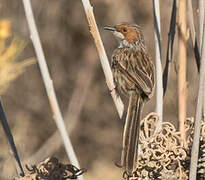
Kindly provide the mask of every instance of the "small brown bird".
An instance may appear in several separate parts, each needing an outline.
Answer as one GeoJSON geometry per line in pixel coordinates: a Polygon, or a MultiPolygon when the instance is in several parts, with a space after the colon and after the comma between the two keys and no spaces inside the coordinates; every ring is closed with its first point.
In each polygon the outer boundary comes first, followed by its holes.
{"type": "Polygon", "coordinates": [[[143,34],[141,29],[138,25],[125,23],[123,23],[113,27],[109,26],[105,27],[104,29],[111,31],[119,41],[119,47],[113,51],[111,66],[113,73],[114,79],[117,89],[129,98],[129,102],[124,130],[123,137],[123,146],[121,158],[121,164],[125,169],[126,173],[130,176],[135,168],[137,155],[138,144],[139,138],[140,118],[143,106],[145,102],[149,100],[152,96],[154,91],[155,83],[155,69],[152,61],[148,53],[146,48],[143,34]]]}

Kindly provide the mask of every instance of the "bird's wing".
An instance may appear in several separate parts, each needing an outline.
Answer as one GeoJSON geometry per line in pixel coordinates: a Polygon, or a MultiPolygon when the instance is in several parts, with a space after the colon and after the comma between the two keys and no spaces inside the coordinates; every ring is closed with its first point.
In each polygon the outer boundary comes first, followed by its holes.
{"type": "Polygon", "coordinates": [[[120,53],[121,55],[117,57],[120,57],[121,58],[116,61],[120,71],[125,75],[127,79],[128,79],[133,83],[143,92],[149,97],[153,94],[154,84],[154,66],[149,58],[149,56],[143,52],[139,51],[138,52],[134,51],[128,51],[130,52],[125,53],[127,52],[120,53]]]}

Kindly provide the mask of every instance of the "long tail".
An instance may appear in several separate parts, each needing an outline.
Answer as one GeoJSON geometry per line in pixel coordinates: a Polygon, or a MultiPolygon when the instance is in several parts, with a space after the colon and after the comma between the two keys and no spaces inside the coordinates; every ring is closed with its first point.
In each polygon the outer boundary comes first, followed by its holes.
{"type": "Polygon", "coordinates": [[[134,169],[135,168],[137,153],[139,137],[140,121],[141,114],[143,106],[143,99],[138,95],[134,92],[130,95],[128,110],[125,123],[123,137],[123,146],[121,158],[121,165],[125,168],[126,172],[130,175],[134,169]]]}

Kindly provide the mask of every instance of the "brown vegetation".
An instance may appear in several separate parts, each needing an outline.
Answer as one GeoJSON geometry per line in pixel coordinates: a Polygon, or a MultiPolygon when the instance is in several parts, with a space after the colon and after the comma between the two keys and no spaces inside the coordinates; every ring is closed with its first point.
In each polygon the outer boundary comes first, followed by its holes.
{"type": "MultiPolygon", "coordinates": [[[[85,175],[85,179],[117,179],[121,178],[121,172],[114,164],[120,160],[122,133],[122,123],[119,118],[111,98],[107,87],[98,56],[91,37],[81,2],[73,0],[50,1],[46,0],[42,1],[36,0],[32,2],[37,25],[49,68],[62,112],[75,150],[82,167],[86,167],[88,171],[85,175]]],[[[2,98],[7,117],[12,130],[21,159],[25,162],[31,162],[28,164],[36,164],[49,156],[55,155],[66,164],[68,163],[67,157],[60,138],[57,134],[56,130],[56,126],[52,118],[52,114],[42,81],[38,65],[36,64],[29,67],[14,81],[4,91],[2,98]],[[44,146],[44,153],[37,154],[44,146]],[[43,145],[48,142],[48,146],[43,145]]],[[[111,37],[111,35],[103,31],[103,26],[111,24],[116,24],[120,22],[134,22],[142,26],[145,35],[146,43],[151,54],[154,60],[154,41],[152,9],[152,1],[146,1],[142,0],[136,1],[130,0],[126,1],[122,0],[117,1],[113,0],[100,0],[91,2],[94,6],[94,11],[96,20],[109,58],[116,44],[111,37]]],[[[18,1],[7,0],[2,1],[0,15],[1,18],[8,18],[11,23],[12,36],[17,35],[27,42],[24,50],[16,60],[17,62],[35,55],[32,44],[29,38],[28,28],[22,4],[18,1]]],[[[164,100],[164,121],[169,121],[177,127],[178,123],[177,118],[177,70],[176,54],[174,53],[171,65],[170,76],[167,91],[164,100]]],[[[187,117],[194,116],[198,76],[190,40],[187,46],[188,50],[187,69],[188,92],[187,105],[187,117]]],[[[0,127],[0,178],[5,180],[10,179],[15,176],[14,164],[11,159],[6,139],[0,127]]],[[[163,1],[161,5],[162,57],[162,63],[164,68],[167,39],[172,1],[163,1]]],[[[154,110],[154,98],[145,109],[143,117],[154,110]]],[[[175,46],[175,53],[177,52],[177,46],[175,46]]],[[[197,4],[194,4],[195,10],[197,4]]]]}

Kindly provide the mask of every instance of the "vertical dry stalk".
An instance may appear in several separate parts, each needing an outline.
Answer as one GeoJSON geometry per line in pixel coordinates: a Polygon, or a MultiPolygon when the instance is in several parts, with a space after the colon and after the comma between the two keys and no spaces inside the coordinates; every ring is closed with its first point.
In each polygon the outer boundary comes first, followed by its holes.
{"type": "Polygon", "coordinates": [[[153,0],[153,4],[154,22],[154,26],[155,32],[154,30],[155,42],[155,57],[156,75],[156,111],[159,116],[159,120],[157,125],[158,129],[161,129],[163,113],[163,90],[162,77],[162,73],[161,56],[161,41],[160,32],[161,34],[160,25],[160,14],[159,1],[157,0],[153,0]]]}
{"type": "Polygon", "coordinates": [[[82,1],[84,8],[88,21],[90,29],[90,31],[93,37],[97,48],[101,63],[105,76],[107,85],[111,93],[111,94],[119,115],[121,119],[124,109],[124,106],[121,99],[120,98],[117,94],[116,92],[112,73],[107,56],[101,39],[97,25],[95,19],[92,6],[90,4],[89,0],[82,0],[82,1]]]}
{"type": "Polygon", "coordinates": [[[189,180],[196,180],[197,165],[198,161],[199,145],[199,141],[201,128],[202,114],[203,103],[203,99],[205,88],[205,28],[203,28],[203,33],[202,38],[203,36],[202,45],[202,53],[201,60],[200,73],[199,84],[198,95],[196,111],[194,129],[194,135],[192,148],[191,155],[191,161],[189,175],[189,180]]]}
{"type": "Polygon", "coordinates": [[[179,130],[181,134],[182,139],[184,142],[185,144],[186,140],[186,136],[184,124],[186,117],[186,109],[187,91],[186,72],[187,61],[186,58],[187,58],[186,53],[187,53],[186,50],[187,32],[186,17],[186,0],[180,0],[179,3],[179,8],[178,13],[179,11],[178,26],[178,48],[179,46],[178,55],[178,112],[179,126],[179,130]]]}
{"type": "MultiPolygon", "coordinates": [[[[205,6],[205,1],[203,0],[199,0],[199,47],[200,57],[202,54],[202,46],[203,34],[204,22],[205,6]]],[[[205,117],[205,95],[204,93],[203,100],[203,114],[205,117]]]]}
{"type": "Polygon", "coordinates": [[[203,0],[199,0],[199,51],[201,56],[202,52],[202,47],[203,33],[203,29],[204,17],[205,5],[205,1],[203,0]]]}
{"type": "Polygon", "coordinates": [[[201,57],[200,66],[200,75],[199,82],[198,97],[196,111],[194,129],[194,135],[191,154],[191,159],[189,175],[189,180],[194,180],[196,179],[197,169],[198,160],[199,146],[199,141],[201,129],[201,122],[203,117],[204,119],[204,116],[202,116],[203,111],[205,111],[205,92],[204,94],[205,88],[205,30],[204,26],[205,4],[204,0],[199,0],[199,52],[201,57]]]}
{"type": "Polygon", "coordinates": [[[14,160],[16,169],[18,176],[23,176],[25,175],[22,165],[17,149],[15,143],[13,136],[8,123],[7,118],[4,111],[3,106],[1,102],[1,98],[0,100],[0,121],[5,134],[10,146],[11,150],[14,160]]]}
{"type": "Polygon", "coordinates": [[[188,3],[187,7],[188,6],[187,8],[188,16],[187,15],[188,19],[188,24],[190,31],[190,33],[192,41],[192,46],[193,44],[195,58],[198,71],[199,73],[200,65],[200,58],[198,46],[197,40],[195,27],[194,23],[193,10],[192,4],[192,0],[188,0],[187,4],[188,3]]]}
{"type": "Polygon", "coordinates": [[[166,91],[169,78],[169,74],[170,64],[172,60],[173,56],[173,48],[175,35],[176,25],[176,17],[177,11],[176,4],[176,0],[173,0],[173,2],[171,16],[169,31],[168,36],[167,48],[166,61],[165,67],[163,73],[163,90],[164,94],[163,95],[165,96],[166,91]]]}
{"type": "MultiPolygon", "coordinates": [[[[65,126],[60,109],[57,100],[53,85],[53,83],[50,77],[44,54],[38,33],[32,11],[30,0],[23,0],[23,3],[26,16],[29,27],[30,32],[32,41],[37,55],[37,58],[44,83],[52,110],[55,121],[60,133],[63,140],[66,151],[71,163],[79,168],[79,164],[72,145],[67,132],[65,126]]],[[[79,179],[83,180],[83,176],[80,176],[79,179]]]]}
{"type": "Polygon", "coordinates": [[[188,15],[187,13],[188,19],[188,24],[190,31],[191,38],[193,46],[194,48],[196,41],[195,42],[196,38],[196,33],[194,23],[193,11],[192,2],[191,0],[188,0],[187,5],[187,9],[188,15]]]}

